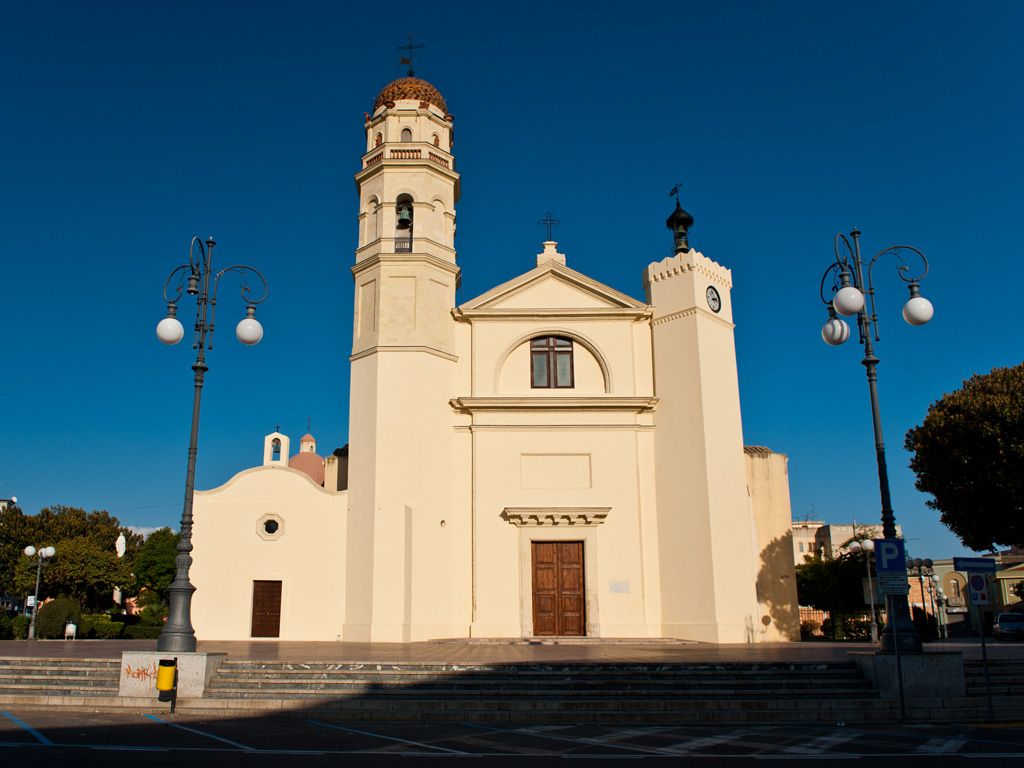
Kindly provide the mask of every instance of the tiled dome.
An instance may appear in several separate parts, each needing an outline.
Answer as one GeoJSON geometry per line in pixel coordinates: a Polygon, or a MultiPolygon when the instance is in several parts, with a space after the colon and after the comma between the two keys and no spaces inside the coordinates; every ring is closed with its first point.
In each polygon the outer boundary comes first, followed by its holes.
{"type": "Polygon", "coordinates": [[[426,101],[438,107],[447,114],[448,110],[444,99],[438,90],[433,85],[426,81],[415,77],[405,77],[388,83],[379,93],[374,104],[374,111],[387,101],[410,100],[426,101]]]}

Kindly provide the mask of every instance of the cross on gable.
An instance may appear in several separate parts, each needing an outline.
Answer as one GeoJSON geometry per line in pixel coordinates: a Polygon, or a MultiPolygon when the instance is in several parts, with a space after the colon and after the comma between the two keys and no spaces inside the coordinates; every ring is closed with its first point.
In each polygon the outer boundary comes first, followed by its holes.
{"type": "Polygon", "coordinates": [[[552,227],[561,223],[558,219],[553,217],[552,213],[548,211],[543,218],[538,220],[537,223],[546,227],[546,241],[552,241],[552,227]]]}

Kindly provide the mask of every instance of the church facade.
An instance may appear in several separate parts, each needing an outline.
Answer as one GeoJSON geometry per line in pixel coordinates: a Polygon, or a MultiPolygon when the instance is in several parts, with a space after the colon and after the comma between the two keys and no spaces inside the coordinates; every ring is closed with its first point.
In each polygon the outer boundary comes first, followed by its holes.
{"type": "Polygon", "coordinates": [[[728,269],[688,247],[685,231],[693,219],[678,206],[668,222],[675,235],[675,253],[645,266],[646,303],[574,271],[555,241],[545,241],[532,269],[460,305],[454,300],[460,277],[454,241],[459,182],[453,151],[452,118],[440,93],[428,82],[409,76],[386,85],[365,121],[366,150],[355,178],[359,194],[348,453],[321,458],[309,434],[293,457],[286,434],[267,435],[262,465],[241,472],[221,487],[195,494],[193,622],[199,639],[347,640],[404,642],[442,638],[519,638],[523,637],[678,638],[714,642],[799,639],[785,456],[743,445],[728,269]],[[230,566],[219,553],[229,541],[233,552],[230,566]]]}

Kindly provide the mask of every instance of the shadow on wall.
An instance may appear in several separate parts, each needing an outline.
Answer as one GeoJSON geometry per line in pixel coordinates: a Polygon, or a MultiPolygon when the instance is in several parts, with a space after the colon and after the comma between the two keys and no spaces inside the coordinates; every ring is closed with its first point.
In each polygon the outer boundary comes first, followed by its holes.
{"type": "Polygon", "coordinates": [[[758,601],[763,607],[770,622],[769,628],[777,634],[779,640],[800,641],[799,610],[793,556],[792,532],[787,532],[771,540],[760,553],[761,565],[756,581],[756,592],[758,601]]]}

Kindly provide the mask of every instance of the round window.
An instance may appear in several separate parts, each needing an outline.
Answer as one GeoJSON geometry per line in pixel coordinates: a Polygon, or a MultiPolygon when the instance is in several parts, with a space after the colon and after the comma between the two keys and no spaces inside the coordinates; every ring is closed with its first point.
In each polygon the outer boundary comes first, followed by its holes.
{"type": "Polygon", "coordinates": [[[263,526],[264,531],[268,534],[273,535],[279,530],[279,524],[276,520],[271,519],[264,521],[263,526]]]}

